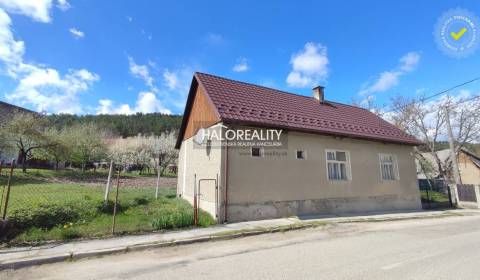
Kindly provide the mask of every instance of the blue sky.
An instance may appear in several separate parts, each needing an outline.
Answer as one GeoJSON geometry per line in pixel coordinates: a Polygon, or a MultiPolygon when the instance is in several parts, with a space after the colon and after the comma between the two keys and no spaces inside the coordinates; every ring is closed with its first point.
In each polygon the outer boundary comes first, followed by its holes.
{"type": "MultiPolygon", "coordinates": [[[[449,9],[460,7],[480,16],[480,6],[477,1],[304,1],[218,1],[104,1],[48,0],[26,1],[0,0],[0,100],[49,113],[62,112],[84,114],[149,112],[182,113],[193,71],[200,71],[307,95],[311,94],[312,85],[326,85],[326,99],[347,103],[355,99],[360,102],[369,98],[379,106],[388,105],[391,97],[399,94],[410,97],[433,93],[479,76],[480,51],[461,59],[449,57],[438,49],[432,34],[438,18],[449,9]]],[[[462,88],[470,94],[477,94],[480,89],[479,83],[462,88]]]]}

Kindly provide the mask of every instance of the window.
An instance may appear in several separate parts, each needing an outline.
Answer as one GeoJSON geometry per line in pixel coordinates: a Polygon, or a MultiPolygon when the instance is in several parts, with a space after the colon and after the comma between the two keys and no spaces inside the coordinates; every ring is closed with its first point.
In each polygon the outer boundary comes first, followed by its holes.
{"type": "Polygon", "coordinates": [[[379,154],[381,176],[383,180],[396,180],[399,178],[397,165],[396,158],[394,155],[390,154],[379,154]]]}
{"type": "Polygon", "coordinates": [[[262,153],[261,148],[257,147],[252,147],[251,150],[251,156],[254,157],[261,157],[262,155],[262,153]]]}
{"type": "Polygon", "coordinates": [[[301,150],[297,150],[296,153],[296,158],[299,159],[306,159],[306,156],[305,151],[301,150]]]}
{"type": "Polygon", "coordinates": [[[349,172],[350,166],[349,159],[349,155],[348,151],[326,150],[327,171],[329,180],[350,180],[349,172]]]}

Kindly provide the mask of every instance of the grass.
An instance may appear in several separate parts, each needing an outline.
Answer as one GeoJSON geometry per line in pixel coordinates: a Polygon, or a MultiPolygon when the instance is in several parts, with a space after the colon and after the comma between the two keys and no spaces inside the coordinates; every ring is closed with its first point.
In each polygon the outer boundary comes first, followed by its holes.
{"type": "MultiPolygon", "coordinates": [[[[112,202],[105,207],[103,202],[104,194],[104,186],[82,185],[81,181],[85,178],[91,178],[101,173],[73,171],[31,170],[25,174],[19,170],[15,170],[7,215],[10,220],[17,221],[14,229],[5,241],[11,244],[24,244],[39,243],[51,240],[64,240],[78,238],[102,237],[111,235],[112,221],[112,202]],[[74,178],[79,182],[59,183],[52,183],[45,179],[58,179],[63,177],[74,178]]],[[[116,218],[116,233],[120,234],[135,233],[186,227],[191,227],[193,223],[193,207],[186,201],[176,197],[175,189],[169,188],[160,188],[159,199],[154,199],[155,187],[137,187],[133,188],[121,185],[119,192],[119,206],[116,218]]],[[[214,224],[213,218],[208,214],[202,211],[200,215],[200,226],[206,226],[214,224]]],[[[115,188],[111,187],[108,200],[113,201],[115,197],[115,188]]],[[[4,186],[5,178],[0,178],[0,186],[4,186]]],[[[100,176],[105,179],[105,173],[100,176]]],[[[0,191],[1,197],[3,187],[0,191]]]]}
{"type": "Polygon", "coordinates": [[[449,200],[448,195],[439,192],[433,191],[428,191],[428,193],[427,195],[427,191],[421,191],[421,197],[422,201],[429,202],[427,201],[434,202],[448,202],[449,200]]]}

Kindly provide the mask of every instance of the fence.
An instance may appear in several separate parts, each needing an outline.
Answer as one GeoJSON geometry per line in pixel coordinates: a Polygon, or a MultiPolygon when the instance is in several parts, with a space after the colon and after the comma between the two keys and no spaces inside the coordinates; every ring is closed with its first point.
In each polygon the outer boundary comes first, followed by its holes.
{"type": "MultiPolygon", "coordinates": [[[[12,170],[11,177],[5,167],[0,172],[0,195],[1,215],[5,217],[0,223],[0,234],[1,242],[22,243],[42,242],[48,240],[58,240],[82,237],[98,237],[111,235],[113,229],[116,234],[161,230],[191,226],[193,222],[193,208],[188,202],[176,197],[176,178],[159,178],[156,174],[140,175],[133,173],[115,171],[111,179],[111,186],[107,188],[109,169],[97,169],[97,171],[63,170],[58,171],[48,170],[28,170],[27,174],[16,169],[12,170]],[[10,188],[6,187],[10,178],[10,188]]],[[[203,220],[203,225],[214,224],[213,218],[203,220]]]]}
{"type": "Polygon", "coordinates": [[[447,183],[443,180],[433,180],[419,179],[418,183],[421,195],[422,208],[425,209],[447,208],[454,207],[453,202],[454,200],[450,189],[447,183]]]}
{"type": "Polygon", "coordinates": [[[455,190],[455,195],[458,206],[464,208],[480,208],[480,185],[465,184],[461,184],[461,185],[454,186],[455,190]]]}

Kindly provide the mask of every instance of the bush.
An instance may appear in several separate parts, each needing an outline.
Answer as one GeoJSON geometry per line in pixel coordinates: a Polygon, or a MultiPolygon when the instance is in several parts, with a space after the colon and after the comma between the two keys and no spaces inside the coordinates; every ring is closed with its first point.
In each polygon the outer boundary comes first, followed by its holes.
{"type": "Polygon", "coordinates": [[[68,240],[77,238],[81,237],[81,234],[75,229],[71,227],[67,227],[69,228],[64,228],[60,230],[60,238],[63,240],[68,240]]]}
{"type": "MultiPolygon", "coordinates": [[[[186,211],[185,210],[171,213],[167,213],[157,218],[152,221],[152,227],[156,230],[174,229],[193,226],[194,222],[193,211],[186,211]]],[[[204,227],[209,226],[216,223],[210,214],[206,212],[201,210],[199,216],[198,225],[204,227]]]]}
{"type": "MultiPolygon", "coordinates": [[[[113,214],[114,204],[114,202],[110,200],[106,201],[108,202],[101,201],[97,202],[97,204],[96,208],[99,213],[109,214],[113,214]]],[[[119,213],[127,208],[128,207],[125,207],[121,204],[117,202],[117,210],[116,208],[117,213],[119,213]]]]}
{"type": "Polygon", "coordinates": [[[135,198],[134,199],[134,205],[146,205],[150,202],[149,201],[146,197],[137,197],[135,198]]]}
{"type": "Polygon", "coordinates": [[[166,214],[154,219],[152,222],[152,227],[157,230],[171,229],[192,226],[194,221],[193,218],[193,213],[177,212],[175,213],[166,214]]]}
{"type": "Polygon", "coordinates": [[[67,204],[63,205],[48,204],[41,204],[34,208],[24,208],[13,210],[10,216],[10,220],[14,223],[14,227],[18,229],[26,229],[32,227],[36,227],[45,229],[49,229],[54,227],[59,224],[63,224],[74,221],[79,218],[80,214],[72,205],[67,204]]]}

